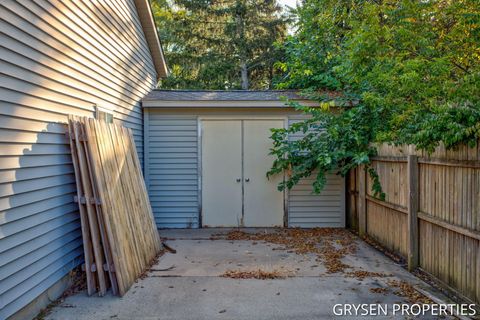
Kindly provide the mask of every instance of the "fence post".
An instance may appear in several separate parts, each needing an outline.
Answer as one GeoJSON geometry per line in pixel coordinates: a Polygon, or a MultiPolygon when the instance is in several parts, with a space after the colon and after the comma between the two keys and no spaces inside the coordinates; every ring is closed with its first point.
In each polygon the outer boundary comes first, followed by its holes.
{"type": "Polygon", "coordinates": [[[408,155],[408,260],[408,270],[411,271],[418,267],[419,261],[419,245],[418,222],[419,198],[419,180],[418,157],[415,155],[408,155]]]}
{"type": "Polygon", "coordinates": [[[358,172],[358,197],[359,201],[358,206],[358,228],[360,236],[365,236],[367,232],[367,225],[366,192],[366,183],[367,185],[366,176],[366,172],[365,167],[366,166],[362,165],[357,168],[358,172]]]}

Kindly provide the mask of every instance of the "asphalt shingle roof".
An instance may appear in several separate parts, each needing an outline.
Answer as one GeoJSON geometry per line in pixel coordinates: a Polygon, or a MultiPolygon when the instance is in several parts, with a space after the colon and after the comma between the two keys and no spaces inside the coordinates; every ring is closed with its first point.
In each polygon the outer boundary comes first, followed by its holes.
{"type": "Polygon", "coordinates": [[[297,93],[296,91],[290,90],[271,90],[265,91],[243,90],[230,90],[226,91],[220,90],[153,90],[142,100],[147,101],[159,100],[166,101],[276,101],[280,100],[282,96],[291,99],[302,99],[297,93]]]}

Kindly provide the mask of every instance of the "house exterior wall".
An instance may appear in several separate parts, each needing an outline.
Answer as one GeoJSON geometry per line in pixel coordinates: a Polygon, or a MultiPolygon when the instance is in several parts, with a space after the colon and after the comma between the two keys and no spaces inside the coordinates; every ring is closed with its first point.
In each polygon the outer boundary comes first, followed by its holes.
{"type": "MultiPolygon", "coordinates": [[[[245,108],[145,108],[145,177],[156,222],[158,228],[196,228],[201,226],[201,152],[200,148],[201,132],[200,123],[202,119],[256,119],[266,118],[284,119],[286,126],[302,118],[300,114],[291,108],[258,108],[250,107],[245,108]]],[[[286,194],[285,204],[288,212],[287,226],[306,227],[343,227],[345,223],[345,204],[344,179],[335,175],[329,175],[326,189],[319,195],[311,195],[313,179],[305,179],[297,186],[286,194]]],[[[292,140],[300,136],[291,136],[292,140]]]]}
{"type": "Polygon", "coordinates": [[[94,117],[96,105],[113,113],[115,121],[133,130],[139,156],[143,159],[143,116],[140,101],[156,84],[156,73],[133,0],[111,1],[5,0],[0,2],[0,296],[0,320],[11,316],[57,282],[82,261],[81,233],[77,206],[73,201],[75,183],[68,142],[64,134],[68,114],[94,117]]]}

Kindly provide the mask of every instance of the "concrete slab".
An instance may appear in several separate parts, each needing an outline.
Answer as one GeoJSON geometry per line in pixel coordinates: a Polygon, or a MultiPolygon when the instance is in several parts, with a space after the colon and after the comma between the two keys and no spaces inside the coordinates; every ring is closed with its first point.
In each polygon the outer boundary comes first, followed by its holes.
{"type": "MultiPolygon", "coordinates": [[[[433,289],[376,250],[358,240],[358,251],[347,256],[342,260],[356,269],[391,274],[389,278],[366,278],[362,281],[342,274],[327,274],[324,266],[311,254],[301,255],[277,249],[277,245],[259,241],[255,244],[251,241],[210,240],[212,234],[225,233],[230,230],[206,229],[199,230],[164,230],[160,233],[177,252],[176,254],[165,253],[146,278],[139,280],[124,297],[88,297],[83,293],[69,297],[49,314],[46,319],[248,319],[329,319],[335,317],[333,309],[336,304],[368,304],[386,306],[391,309],[395,303],[407,303],[406,299],[396,295],[386,282],[390,280],[404,280],[412,284],[421,286],[434,293],[433,289]],[[246,279],[234,279],[219,277],[227,270],[249,270],[258,268],[269,270],[281,269],[291,271],[294,276],[283,279],[266,280],[246,279]],[[371,291],[372,288],[386,288],[387,292],[376,293],[371,291]]],[[[393,317],[390,311],[389,315],[376,317],[380,319],[405,318],[405,315],[398,314],[393,317]]],[[[248,231],[259,232],[258,228],[248,231]]]]}
{"type": "Polygon", "coordinates": [[[247,270],[258,269],[272,271],[275,269],[281,269],[289,272],[297,276],[317,276],[325,272],[324,266],[315,260],[316,255],[299,255],[288,253],[284,250],[280,250],[278,245],[263,242],[241,241],[213,240],[177,240],[168,242],[170,246],[177,250],[177,254],[167,254],[160,259],[158,265],[151,269],[156,270],[164,270],[168,268],[172,268],[171,270],[163,271],[152,271],[153,274],[184,276],[219,276],[228,270],[247,269],[247,270]]]}

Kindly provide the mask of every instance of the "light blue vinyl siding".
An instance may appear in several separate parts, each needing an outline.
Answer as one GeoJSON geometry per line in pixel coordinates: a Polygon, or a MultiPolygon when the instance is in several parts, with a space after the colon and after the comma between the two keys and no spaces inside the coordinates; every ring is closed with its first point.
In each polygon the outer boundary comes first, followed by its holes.
{"type": "Polygon", "coordinates": [[[83,254],[78,207],[73,201],[75,182],[68,140],[65,135],[67,114],[94,117],[95,104],[113,113],[114,121],[132,129],[140,158],[143,162],[143,113],[140,100],[156,86],[156,74],[150,53],[133,0],[109,1],[93,1],[1,0],[0,5],[0,260],[0,319],[6,319],[31,302],[82,262],[83,254]]]}
{"type": "MultiPolygon", "coordinates": [[[[345,199],[345,191],[344,178],[333,174],[327,175],[327,183],[321,194],[313,194],[313,190],[312,185],[316,177],[312,177],[302,180],[288,192],[288,227],[302,227],[306,228],[317,227],[345,227],[345,211],[344,207],[345,199]]],[[[301,138],[302,133],[297,133],[288,137],[292,140],[301,138]]],[[[299,121],[293,117],[289,119],[289,125],[299,121]]]]}
{"type": "Polygon", "coordinates": [[[198,177],[198,129],[196,116],[170,116],[150,111],[148,118],[148,156],[146,172],[146,179],[151,203],[156,223],[158,228],[199,228],[198,177]]]}

